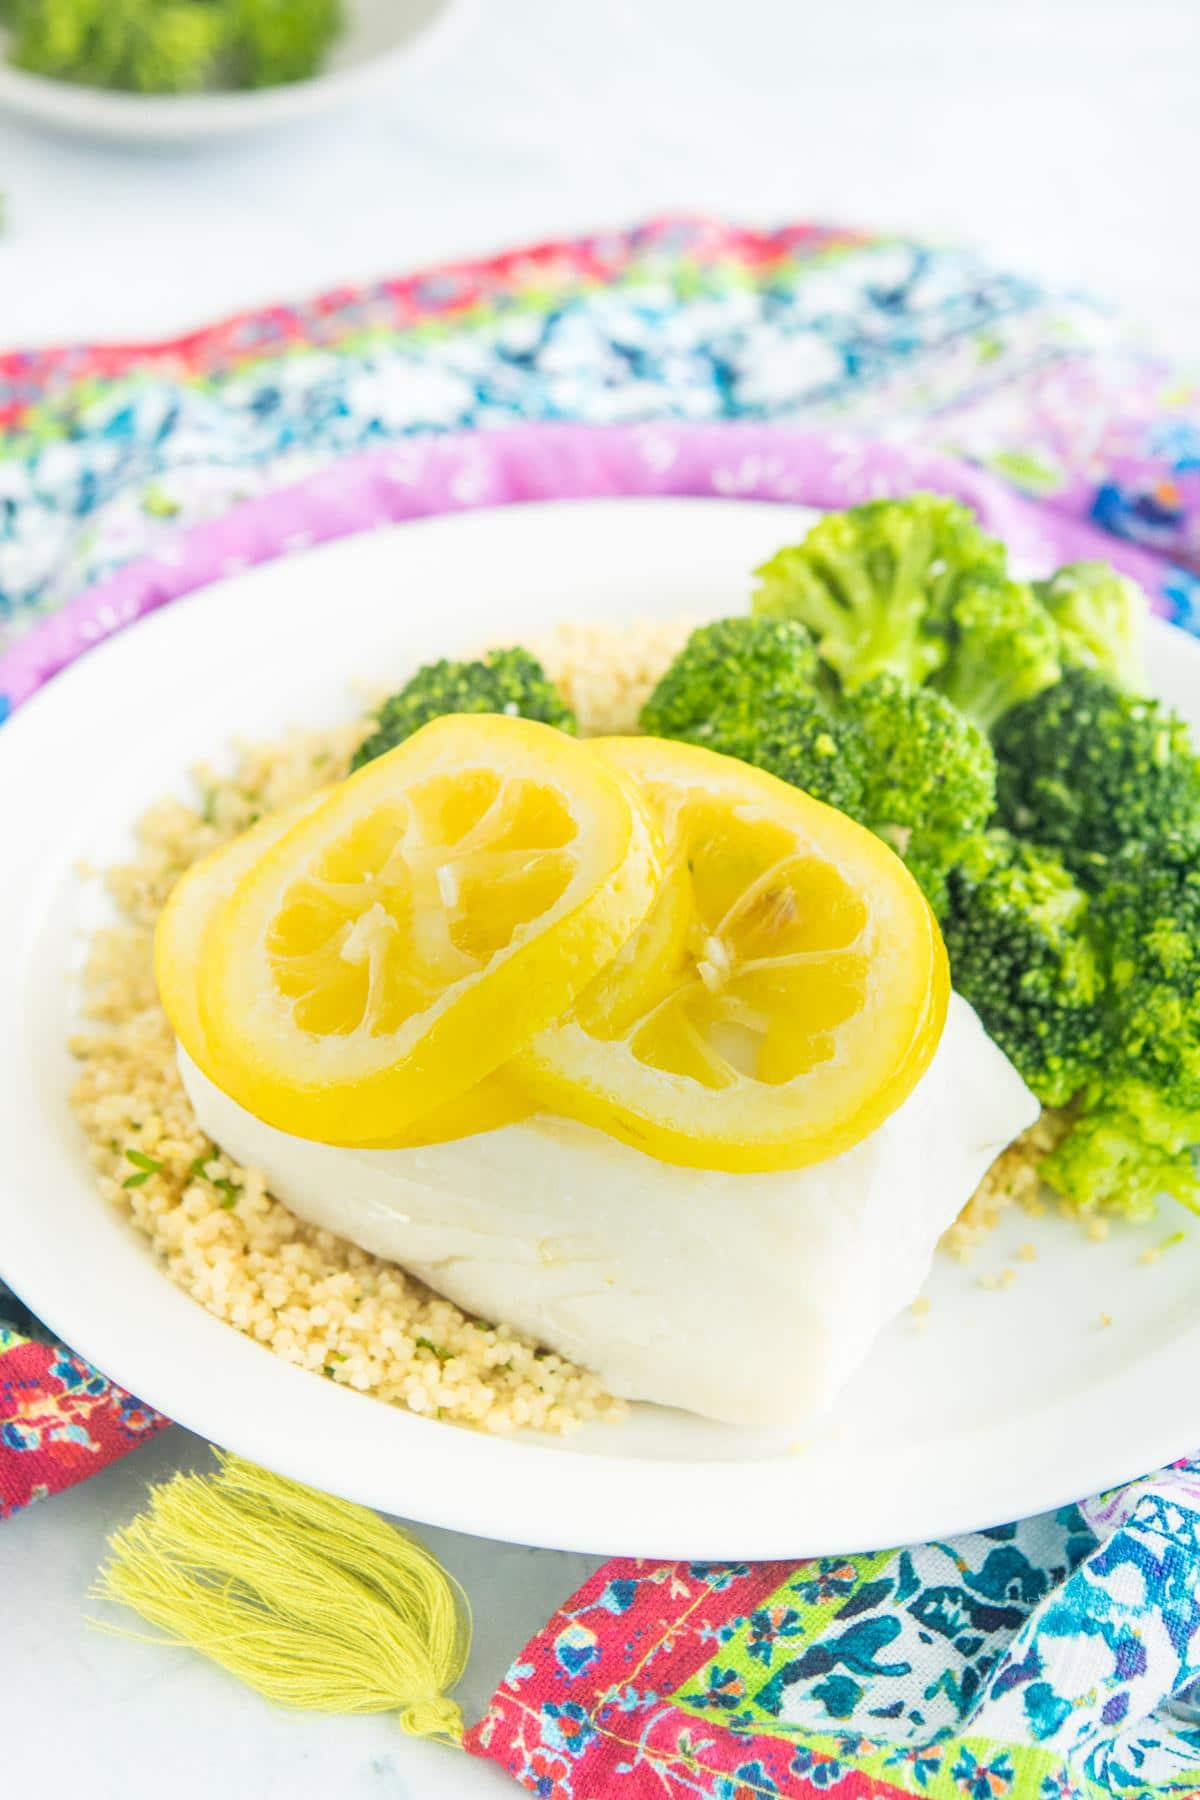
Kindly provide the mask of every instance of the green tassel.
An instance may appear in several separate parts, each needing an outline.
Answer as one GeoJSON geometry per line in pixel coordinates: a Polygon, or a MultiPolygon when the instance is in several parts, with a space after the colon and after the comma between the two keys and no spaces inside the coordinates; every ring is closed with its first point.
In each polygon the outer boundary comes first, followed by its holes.
{"type": "Polygon", "coordinates": [[[96,1593],[132,1608],[164,1635],[152,1641],[190,1645],[275,1703],[295,1709],[339,1713],[396,1712],[405,1732],[461,1746],[464,1728],[460,1707],[446,1695],[462,1675],[472,1639],[469,1606],[462,1589],[417,1540],[362,1507],[323,1494],[218,1451],[218,1471],[212,1475],[179,1474],[153,1491],[149,1508],[110,1540],[111,1560],[100,1570],[96,1593]]]}

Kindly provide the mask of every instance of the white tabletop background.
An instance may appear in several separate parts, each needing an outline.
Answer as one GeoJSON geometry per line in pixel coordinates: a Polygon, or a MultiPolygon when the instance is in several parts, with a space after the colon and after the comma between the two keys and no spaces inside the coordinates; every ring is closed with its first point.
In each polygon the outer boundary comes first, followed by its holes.
{"type": "MultiPolygon", "coordinates": [[[[168,334],[241,306],[554,234],[618,224],[659,210],[707,210],[757,222],[804,217],[972,240],[1016,266],[1111,296],[1161,344],[1196,361],[1200,347],[1200,271],[1194,184],[1200,161],[1200,3],[1189,0],[726,0],[481,0],[439,66],[321,124],[198,151],[136,152],[60,140],[0,118],[0,177],[9,227],[0,241],[0,345],[168,334]]],[[[388,1719],[298,1720],[278,1713],[192,1657],[101,1635],[86,1623],[88,1587],[109,1531],[137,1511],[150,1481],[205,1454],[195,1440],[173,1431],[122,1465],[0,1528],[0,1686],[5,1721],[0,1790],[24,1800],[69,1793],[81,1800],[235,1799],[468,1800],[515,1791],[499,1771],[408,1741],[388,1719]]],[[[462,1698],[475,1717],[513,1652],[595,1563],[429,1532],[425,1537],[461,1577],[475,1600],[478,1640],[462,1698]]]]}

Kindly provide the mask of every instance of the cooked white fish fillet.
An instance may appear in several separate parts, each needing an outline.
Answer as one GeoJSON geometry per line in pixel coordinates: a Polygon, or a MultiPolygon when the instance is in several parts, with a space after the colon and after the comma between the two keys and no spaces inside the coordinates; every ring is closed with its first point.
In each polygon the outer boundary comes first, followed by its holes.
{"type": "Polygon", "coordinates": [[[955,995],[936,1058],[908,1100],[875,1132],[839,1157],[796,1171],[741,1175],[671,1167],[576,1122],[544,1116],[468,1139],[414,1150],[360,1150],[327,1146],[289,1136],[258,1121],[214,1086],[180,1050],[182,1076],[203,1131],[239,1162],[263,1171],[271,1192],[302,1218],[401,1265],[471,1313],[518,1329],[598,1374],[615,1393],[746,1425],[796,1426],[824,1410],[866,1356],[882,1327],[918,1295],[937,1244],[1000,1150],[1037,1117],[1039,1105],[965,1002],[955,995]]]}

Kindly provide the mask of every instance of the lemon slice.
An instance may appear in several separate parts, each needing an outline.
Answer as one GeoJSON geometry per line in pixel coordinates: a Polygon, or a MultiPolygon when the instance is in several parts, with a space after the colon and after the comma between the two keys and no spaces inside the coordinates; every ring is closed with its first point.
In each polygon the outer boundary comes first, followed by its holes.
{"type": "Polygon", "coordinates": [[[466,1093],[566,1010],[638,927],[654,900],[661,874],[660,845],[619,770],[587,747],[545,725],[503,716],[461,715],[435,721],[349,778],[267,849],[218,908],[202,939],[200,1011],[214,1082],[257,1117],[285,1131],[330,1143],[388,1143],[437,1108],[466,1093]]]}
{"type": "MultiPolygon", "coordinates": [[[[680,952],[677,925],[665,932],[656,983],[637,967],[639,941],[583,999],[570,1019],[541,1033],[516,1061],[517,1073],[538,1100],[668,1162],[738,1172],[798,1167],[838,1154],[868,1134],[901,1104],[929,1065],[943,1028],[949,996],[948,964],[936,923],[915,882],[889,847],[850,819],[769,775],[704,749],[660,739],[594,739],[592,747],[638,781],[662,827],[670,867],[686,877],[686,927],[680,952]]],[[[649,935],[654,913],[640,935],[644,954],[653,956],[649,935]]]]}
{"type": "Polygon", "coordinates": [[[660,887],[649,913],[615,959],[582,992],[571,1013],[592,1034],[613,1038],[647,1012],[675,986],[684,967],[692,930],[693,908],[692,887],[684,856],[665,859],[660,887]]]}
{"type": "MultiPolygon", "coordinates": [[[[193,1061],[212,1079],[213,1067],[200,1010],[199,977],[202,936],[216,910],[265,852],[333,790],[326,789],[278,810],[191,867],[177,883],[159,919],[155,936],[155,971],[160,997],[175,1035],[193,1061]]],[[[498,1070],[466,1093],[430,1113],[379,1147],[412,1147],[443,1142],[491,1130],[527,1117],[533,1104],[514,1082],[498,1070]]]]}
{"type": "Polygon", "coordinates": [[[199,987],[200,952],[203,935],[219,904],[229,898],[262,855],[297,822],[322,802],[333,789],[327,788],[275,811],[191,866],[175,885],[156,925],[154,945],[154,968],[160,999],[177,1039],[200,1069],[213,1079],[213,1068],[200,1010],[199,987]]]}

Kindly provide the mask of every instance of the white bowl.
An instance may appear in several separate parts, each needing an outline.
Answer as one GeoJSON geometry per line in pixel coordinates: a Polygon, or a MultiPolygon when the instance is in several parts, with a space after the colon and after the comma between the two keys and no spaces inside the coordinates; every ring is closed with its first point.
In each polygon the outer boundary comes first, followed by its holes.
{"type": "Polygon", "coordinates": [[[0,27],[0,108],[74,135],[131,142],[178,143],[220,137],[308,118],[342,105],[381,84],[403,64],[408,72],[443,49],[450,31],[464,25],[471,0],[346,0],[347,25],[323,72],[308,80],[263,89],[179,95],[142,95],[115,91],[29,74],[6,62],[9,33],[0,27]]]}

